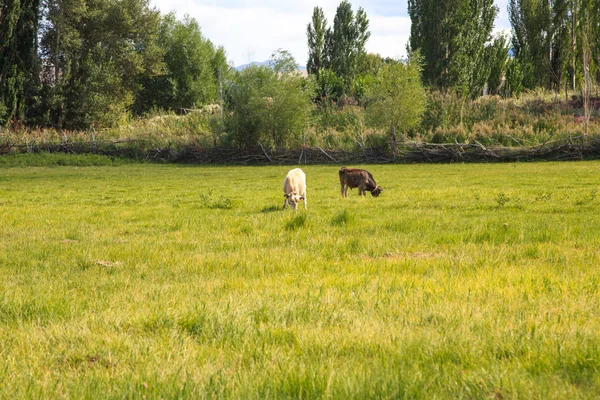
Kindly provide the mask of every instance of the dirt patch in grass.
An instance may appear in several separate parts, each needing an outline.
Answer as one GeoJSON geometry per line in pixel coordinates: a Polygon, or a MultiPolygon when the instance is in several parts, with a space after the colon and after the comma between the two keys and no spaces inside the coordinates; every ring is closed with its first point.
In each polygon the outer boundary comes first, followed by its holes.
{"type": "Polygon", "coordinates": [[[361,258],[370,260],[379,259],[397,260],[404,259],[425,259],[440,258],[445,255],[441,253],[425,252],[397,252],[395,253],[385,253],[381,255],[373,257],[374,256],[364,255],[361,258]]]}

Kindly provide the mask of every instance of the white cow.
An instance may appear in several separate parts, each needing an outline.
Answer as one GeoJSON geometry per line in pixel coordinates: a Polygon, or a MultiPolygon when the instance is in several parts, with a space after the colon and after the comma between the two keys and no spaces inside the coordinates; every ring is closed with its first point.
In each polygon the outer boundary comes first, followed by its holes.
{"type": "Polygon", "coordinates": [[[307,208],[306,191],[306,180],[304,172],[301,169],[297,168],[289,171],[283,183],[283,188],[285,200],[284,199],[283,210],[289,204],[292,209],[296,210],[298,202],[303,201],[305,209],[307,208]]]}

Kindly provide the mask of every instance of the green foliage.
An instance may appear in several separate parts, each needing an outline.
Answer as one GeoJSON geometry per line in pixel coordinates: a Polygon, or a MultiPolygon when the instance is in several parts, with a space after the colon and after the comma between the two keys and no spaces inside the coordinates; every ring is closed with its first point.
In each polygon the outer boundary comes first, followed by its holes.
{"type": "Polygon", "coordinates": [[[490,38],[494,20],[498,11],[492,0],[456,0],[440,2],[435,0],[408,0],[408,7],[411,23],[411,34],[409,40],[409,50],[421,52],[424,62],[423,79],[426,84],[442,90],[455,88],[464,96],[478,96],[489,76],[489,65],[486,55],[485,45],[490,38]]]}
{"type": "Polygon", "coordinates": [[[386,64],[379,71],[375,82],[370,89],[367,110],[367,119],[371,125],[388,130],[393,137],[398,132],[406,132],[417,125],[420,121],[426,105],[425,91],[421,82],[421,70],[420,57],[414,53],[407,63],[386,64]]]}
{"type": "Polygon", "coordinates": [[[234,143],[240,147],[252,146],[262,142],[277,147],[299,142],[306,125],[310,107],[310,91],[306,86],[303,78],[296,73],[295,62],[289,53],[281,50],[273,54],[271,62],[273,69],[254,66],[245,69],[237,74],[234,84],[229,92],[228,107],[231,113],[227,121],[227,126],[234,143]]]}
{"type": "Polygon", "coordinates": [[[553,51],[552,44],[553,31],[557,28],[552,24],[551,13],[552,2],[525,2],[521,0],[511,0],[509,4],[509,15],[513,31],[513,48],[515,52],[515,56],[519,61],[527,63],[531,70],[531,75],[525,73],[523,84],[525,88],[532,89],[538,86],[548,87],[551,81],[550,57],[553,51]]]}
{"type": "Polygon", "coordinates": [[[509,4],[509,15],[513,33],[512,42],[515,56],[522,63],[526,63],[523,85],[527,90],[542,87],[559,92],[567,87],[573,90],[581,88],[583,84],[581,78],[584,74],[584,53],[589,53],[593,61],[589,67],[593,76],[598,70],[600,49],[598,35],[600,23],[598,11],[600,4],[597,0],[569,0],[535,1],[511,0],[509,4]],[[585,49],[589,46],[589,52],[585,49]]]}
{"type": "Polygon", "coordinates": [[[492,64],[487,56],[486,44],[490,39],[494,20],[499,10],[494,4],[493,0],[479,0],[475,1],[459,1],[452,18],[453,29],[459,33],[450,39],[450,45],[453,51],[449,61],[450,77],[450,83],[464,97],[476,98],[482,94],[484,85],[488,81],[492,64]]]}
{"type": "Polygon", "coordinates": [[[380,136],[379,132],[371,131],[365,128],[364,117],[364,110],[358,106],[346,106],[340,109],[335,103],[327,103],[323,102],[317,109],[313,110],[312,126],[308,131],[306,135],[307,144],[311,146],[320,146],[333,149],[354,150],[359,146],[368,146],[374,144],[369,142],[373,136],[380,136]]]}
{"type": "Polygon", "coordinates": [[[24,121],[36,101],[39,77],[39,63],[37,55],[37,32],[40,9],[40,0],[24,0],[20,1],[0,1],[0,126],[6,125],[11,121],[24,121]]]}
{"type": "Polygon", "coordinates": [[[360,7],[354,14],[351,4],[344,0],[338,5],[332,28],[327,28],[327,21],[320,7],[314,7],[312,22],[308,24],[307,33],[309,56],[307,67],[308,72],[316,77],[318,92],[317,100],[336,101],[346,95],[354,95],[355,79],[364,72],[367,61],[365,46],[370,36],[368,19],[365,10],[360,7]]]}
{"type": "Polygon", "coordinates": [[[222,196],[215,198],[213,196],[213,189],[209,189],[206,193],[200,193],[200,206],[204,208],[213,209],[232,209],[234,206],[233,201],[229,198],[222,196]]]}
{"type": "MultiPolygon", "coordinates": [[[[580,115],[584,113],[580,107],[575,109],[554,93],[544,92],[522,92],[519,98],[510,98],[504,99],[498,96],[484,96],[474,100],[468,100],[464,105],[461,96],[451,92],[446,94],[432,90],[427,97],[427,107],[420,125],[414,132],[415,139],[427,142],[446,143],[464,142],[468,143],[476,140],[487,145],[524,146],[540,144],[550,140],[561,140],[585,134],[585,127],[581,120],[573,118],[573,113],[580,115]]],[[[507,78],[507,91],[511,86],[512,59],[507,78]]],[[[594,123],[589,126],[593,132],[600,133],[600,124],[594,123]]]]}
{"type": "Polygon", "coordinates": [[[319,101],[335,101],[340,98],[341,98],[344,91],[344,81],[332,71],[328,69],[322,69],[319,74],[315,77],[316,97],[319,101]]]}
{"type": "Polygon", "coordinates": [[[507,74],[508,59],[509,55],[508,40],[506,34],[499,34],[494,37],[492,44],[486,47],[486,58],[488,61],[490,68],[489,76],[487,82],[487,93],[493,95],[497,95],[504,92],[503,83],[503,79],[505,79],[507,74]]]}
{"type": "Polygon", "coordinates": [[[460,123],[460,115],[461,101],[456,95],[456,93],[451,92],[444,94],[438,91],[429,91],[427,94],[427,106],[424,112],[421,122],[421,129],[425,132],[432,132],[439,128],[447,128],[455,126],[460,123]]]}
{"type": "Polygon", "coordinates": [[[227,108],[230,112],[226,121],[226,128],[229,133],[232,143],[240,147],[246,147],[254,145],[259,137],[260,131],[259,122],[257,116],[258,110],[255,109],[256,99],[261,97],[260,92],[264,84],[274,79],[274,74],[269,68],[251,66],[234,75],[234,83],[228,91],[227,108]]]}
{"type": "Polygon", "coordinates": [[[505,93],[505,97],[516,97],[520,95],[525,89],[524,82],[526,82],[525,76],[527,75],[530,70],[527,68],[530,64],[522,62],[522,58],[514,58],[509,60],[506,75],[505,93]]]}
{"type": "Polygon", "coordinates": [[[144,79],[144,91],[139,97],[137,107],[139,112],[146,112],[152,108],[157,107],[167,110],[186,108],[192,108],[205,104],[216,103],[220,96],[219,91],[223,80],[227,78],[229,69],[223,49],[214,47],[210,40],[203,37],[199,25],[195,19],[185,16],[183,21],[178,21],[173,13],[162,16],[158,38],[158,45],[164,54],[164,60],[165,64],[163,73],[144,79]]]}
{"type": "Polygon", "coordinates": [[[500,192],[495,199],[495,200],[499,207],[503,207],[511,200],[504,192],[500,192]]]}
{"type": "Polygon", "coordinates": [[[130,117],[130,113],[141,114],[156,108],[167,110],[193,107],[222,100],[223,82],[229,72],[223,48],[215,49],[211,42],[203,37],[196,21],[187,17],[178,22],[172,13],[161,18],[158,10],[150,8],[148,0],[105,0],[89,3],[82,0],[60,0],[48,2],[44,10],[44,23],[40,31],[40,53],[44,68],[40,97],[31,96],[39,103],[36,120],[43,125],[53,125],[60,129],[65,128],[111,127],[121,124],[130,117]]]}
{"type": "Polygon", "coordinates": [[[356,14],[352,11],[351,4],[346,1],[342,1],[338,6],[333,24],[333,29],[328,29],[326,36],[328,60],[327,67],[333,71],[344,83],[344,89],[345,93],[350,93],[351,85],[366,54],[365,47],[367,41],[370,36],[368,29],[369,23],[364,9],[359,8],[356,14]]]}
{"type": "MultiPolygon", "coordinates": [[[[213,116],[202,113],[193,113],[183,116],[175,115],[171,113],[158,112],[150,117],[132,119],[122,126],[102,130],[72,131],[51,129],[33,129],[23,128],[4,131],[0,137],[0,148],[9,154],[24,153],[41,153],[49,151],[63,151],[81,153],[116,154],[130,158],[143,158],[156,151],[162,152],[166,155],[176,154],[190,146],[197,148],[205,148],[214,145],[214,134],[211,130],[210,122],[213,116]]],[[[162,154],[152,155],[152,159],[162,159],[162,154]]]]}
{"type": "Polygon", "coordinates": [[[366,74],[358,76],[353,82],[352,85],[352,92],[357,101],[361,104],[365,104],[368,100],[368,95],[371,89],[377,82],[377,78],[375,74],[366,74]]]}
{"type": "Polygon", "coordinates": [[[276,147],[289,145],[293,143],[299,143],[307,123],[307,120],[310,108],[310,102],[309,93],[303,88],[301,78],[290,76],[282,76],[277,79],[271,88],[267,88],[264,98],[266,99],[264,104],[256,104],[261,125],[261,129],[266,141],[276,147]]]}
{"type": "Polygon", "coordinates": [[[81,128],[92,126],[114,126],[133,104],[139,89],[140,75],[156,72],[162,62],[162,53],[156,49],[155,39],[158,32],[159,12],[150,8],[148,0],[125,0],[113,1],[105,0],[89,3],[79,0],[61,0],[48,3],[44,18],[46,22],[41,32],[41,52],[45,68],[44,88],[47,98],[48,122],[58,127],[81,128]]]}
{"type": "MultiPolygon", "coordinates": [[[[243,146],[239,141],[241,137],[232,135],[233,129],[253,127],[248,125],[233,125],[239,123],[248,124],[251,120],[234,120],[241,115],[254,118],[271,118],[264,110],[255,110],[248,114],[241,104],[251,107],[266,106],[268,100],[263,99],[257,88],[253,95],[257,103],[231,103],[243,98],[236,97],[248,82],[242,79],[231,86],[224,115],[225,125],[221,124],[221,111],[208,108],[182,116],[157,110],[145,117],[127,119],[122,125],[108,129],[76,131],[17,127],[2,130],[0,137],[0,151],[12,154],[23,152],[34,153],[49,151],[91,152],[113,154],[134,158],[147,157],[158,160],[172,160],[183,154],[216,146],[243,146]]],[[[582,106],[572,101],[565,102],[563,97],[550,92],[523,92],[518,99],[487,96],[465,101],[455,92],[426,91],[426,108],[419,124],[409,129],[398,128],[401,135],[397,138],[420,142],[450,143],[480,143],[493,146],[498,145],[513,147],[538,145],[550,141],[577,138],[585,133],[582,106]]],[[[282,146],[288,149],[297,149],[303,144],[326,149],[362,152],[370,147],[381,149],[390,148],[389,126],[373,124],[368,95],[366,99],[367,111],[361,105],[347,105],[341,107],[331,102],[323,102],[311,108],[308,100],[309,86],[302,79],[299,88],[307,96],[301,101],[307,103],[305,126],[297,131],[288,130],[282,146]]],[[[286,127],[271,119],[272,125],[260,122],[250,137],[248,146],[256,146],[259,140],[266,149],[274,145],[273,137],[266,127],[286,127]]],[[[599,112],[592,110],[588,138],[576,140],[595,141],[600,135],[599,112]]],[[[266,77],[272,76],[272,70],[265,69],[266,77]]],[[[259,147],[249,151],[262,153],[259,147]]]]}
{"type": "Polygon", "coordinates": [[[269,61],[269,67],[278,75],[283,76],[296,73],[298,65],[294,58],[289,51],[283,49],[279,49],[273,52],[269,61]]]}
{"type": "Polygon", "coordinates": [[[312,20],[307,27],[307,34],[309,53],[307,64],[307,70],[309,74],[317,75],[318,76],[320,72],[328,63],[325,45],[325,38],[327,27],[327,20],[324,15],[322,8],[316,6],[313,11],[312,20]]]}

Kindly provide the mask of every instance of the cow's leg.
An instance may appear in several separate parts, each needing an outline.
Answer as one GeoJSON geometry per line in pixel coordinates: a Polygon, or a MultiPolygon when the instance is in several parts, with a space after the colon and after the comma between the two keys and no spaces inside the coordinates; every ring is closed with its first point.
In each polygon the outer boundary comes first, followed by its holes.
{"type": "Polygon", "coordinates": [[[285,210],[288,204],[287,197],[285,200],[284,198],[283,209],[284,210],[285,210]]]}
{"type": "Polygon", "coordinates": [[[341,193],[342,197],[347,197],[346,190],[346,188],[344,184],[341,184],[341,193]]]}

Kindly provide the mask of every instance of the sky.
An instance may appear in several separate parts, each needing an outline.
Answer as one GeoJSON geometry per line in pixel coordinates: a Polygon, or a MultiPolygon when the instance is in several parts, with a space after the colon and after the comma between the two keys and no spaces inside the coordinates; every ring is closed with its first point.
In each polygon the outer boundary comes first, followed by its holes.
{"type": "MultiPolygon", "coordinates": [[[[278,49],[289,50],[299,65],[306,65],[308,54],[306,28],[311,19],[314,6],[321,6],[329,23],[332,26],[336,8],[342,0],[324,0],[317,2],[308,2],[300,0],[151,0],[151,4],[156,7],[163,13],[174,11],[180,19],[187,14],[197,20],[204,36],[218,46],[223,46],[231,65],[237,66],[254,61],[262,62],[269,59],[272,53],[278,49]]],[[[377,53],[384,57],[401,58],[406,55],[406,46],[410,32],[410,21],[407,10],[407,0],[350,0],[354,11],[360,7],[364,8],[369,19],[371,36],[366,46],[368,52],[377,53]]],[[[510,30],[507,9],[508,0],[494,0],[500,11],[495,23],[495,31],[510,30]]]]}

